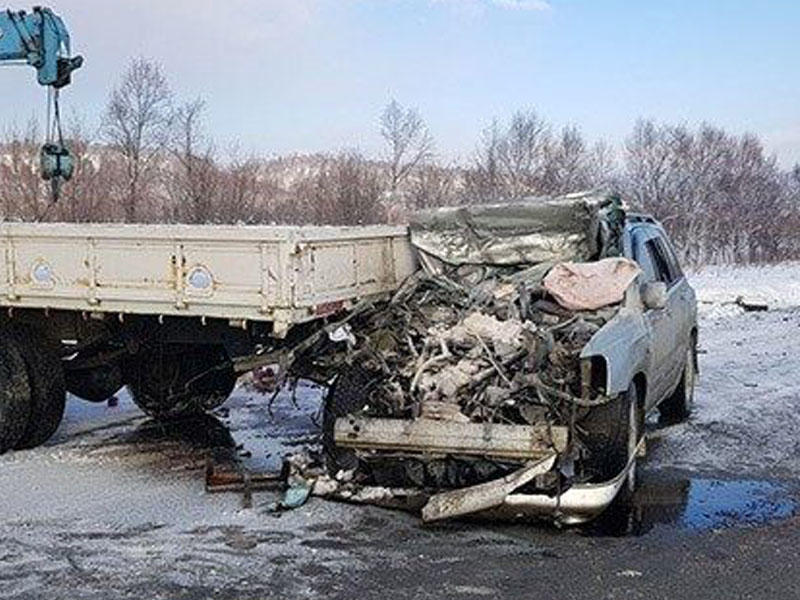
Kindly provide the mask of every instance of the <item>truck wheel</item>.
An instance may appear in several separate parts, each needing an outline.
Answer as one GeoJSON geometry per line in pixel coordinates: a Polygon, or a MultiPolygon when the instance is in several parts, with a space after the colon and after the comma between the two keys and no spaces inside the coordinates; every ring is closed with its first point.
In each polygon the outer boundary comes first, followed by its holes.
{"type": "Polygon", "coordinates": [[[358,365],[347,365],[338,373],[325,398],[323,409],[322,444],[327,466],[330,474],[334,475],[341,470],[350,470],[358,467],[358,460],[354,452],[347,449],[337,448],[334,439],[334,427],[336,419],[357,412],[363,407],[369,391],[376,381],[375,374],[358,365]]]}
{"type": "Polygon", "coordinates": [[[124,380],[121,367],[115,364],[110,364],[90,369],[72,370],[66,372],[66,386],[68,391],[74,395],[86,401],[99,403],[103,402],[115,394],[124,384],[124,380]]]}
{"type": "MultiPolygon", "coordinates": [[[[604,482],[614,478],[625,468],[631,455],[635,453],[643,428],[642,417],[638,401],[638,390],[635,382],[631,382],[627,392],[605,404],[591,408],[580,424],[585,433],[583,440],[590,455],[584,462],[585,468],[589,471],[594,482],[604,482]]],[[[629,474],[628,486],[632,491],[635,486],[635,464],[629,474]]]]}
{"type": "Polygon", "coordinates": [[[696,376],[696,356],[695,345],[691,344],[687,351],[681,379],[673,393],[661,402],[659,409],[660,420],[666,424],[676,424],[686,420],[692,412],[694,400],[694,388],[696,376]]]}
{"type": "Polygon", "coordinates": [[[185,346],[173,347],[159,345],[151,351],[144,350],[142,359],[134,361],[126,378],[132,393],[132,398],[139,408],[151,417],[165,419],[209,411],[221,406],[233,391],[237,378],[226,351],[220,346],[185,346]]]}
{"type": "Polygon", "coordinates": [[[9,331],[19,347],[28,377],[30,393],[30,416],[24,433],[16,445],[15,449],[28,449],[36,447],[47,441],[59,427],[64,415],[66,398],[65,377],[57,342],[50,339],[35,327],[24,324],[13,324],[9,331]]]}
{"type": "Polygon", "coordinates": [[[31,409],[31,400],[30,387],[23,357],[13,336],[0,335],[0,454],[5,452],[17,446],[28,426],[31,409]]]}

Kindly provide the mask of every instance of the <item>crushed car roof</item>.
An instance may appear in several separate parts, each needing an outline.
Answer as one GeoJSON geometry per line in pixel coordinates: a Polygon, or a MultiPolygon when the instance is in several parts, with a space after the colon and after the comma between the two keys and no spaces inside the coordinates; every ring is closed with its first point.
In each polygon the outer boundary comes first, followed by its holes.
{"type": "Polygon", "coordinates": [[[533,197],[511,203],[449,207],[418,212],[413,216],[409,225],[413,245],[422,252],[451,265],[480,264],[513,265],[576,260],[590,260],[605,256],[614,256],[620,254],[616,247],[624,220],[624,212],[621,201],[613,194],[598,192],[584,192],[555,197],[533,197]]]}

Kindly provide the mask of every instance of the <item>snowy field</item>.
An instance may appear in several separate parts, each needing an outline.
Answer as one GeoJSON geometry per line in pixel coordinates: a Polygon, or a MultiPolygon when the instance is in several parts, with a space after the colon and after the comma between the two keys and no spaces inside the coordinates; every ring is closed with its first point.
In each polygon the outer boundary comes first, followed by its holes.
{"type": "MultiPolygon", "coordinates": [[[[380,557],[369,555],[377,540],[387,536],[437,548],[443,534],[421,528],[415,517],[370,507],[354,507],[314,499],[304,507],[278,516],[268,510],[277,495],[266,491],[255,495],[253,509],[242,509],[239,495],[208,495],[204,489],[203,465],[209,437],[230,435],[253,455],[246,459],[259,468],[278,468],[284,455],[314,438],[321,391],[308,386],[295,399],[281,394],[268,411],[264,397],[239,388],[218,418],[201,431],[171,431],[143,417],[123,391],[118,406],[92,405],[71,398],[62,428],[44,448],[0,456],[0,598],[104,598],[109,588],[120,591],[112,597],[303,597],[336,596],[376,560],[388,566],[428,560],[403,554],[402,546],[381,549],[380,557]]],[[[662,428],[650,423],[647,456],[641,467],[644,475],[677,470],[692,477],[792,481],[800,474],[800,377],[797,373],[800,365],[800,263],[760,269],[707,269],[691,276],[703,305],[700,327],[700,372],[694,413],[687,423],[662,428]],[[734,303],[738,296],[760,294],[771,308],[765,312],[745,312],[734,303]]],[[[489,543],[501,548],[501,538],[485,529],[465,528],[448,532],[448,541],[470,548],[489,543]]],[[[575,547],[576,541],[565,540],[565,547],[575,547]]]]}
{"type": "Polygon", "coordinates": [[[700,326],[699,360],[700,376],[697,384],[694,413],[687,423],[661,429],[651,433],[653,451],[647,462],[648,468],[663,466],[678,467],[737,476],[757,477],[776,476],[789,478],[800,474],[800,374],[800,310],[775,310],[722,317],[702,318],[700,326]]]}
{"type": "Polygon", "coordinates": [[[736,315],[745,311],[737,305],[737,299],[742,298],[765,302],[770,309],[783,310],[791,310],[800,308],[800,262],[792,262],[778,265],[738,267],[724,266],[711,266],[690,274],[689,278],[698,295],[699,310],[702,315],[712,318],[736,315]]]}
{"type": "Polygon", "coordinates": [[[700,375],[696,392],[695,411],[688,423],[651,432],[653,450],[647,463],[649,468],[665,466],[697,469],[734,476],[777,476],[789,478],[800,475],[800,328],[800,262],[766,267],[712,267],[691,275],[690,279],[698,295],[700,315],[700,375]],[[758,298],[770,308],[765,312],[747,312],[735,303],[738,297],[758,298]]]}

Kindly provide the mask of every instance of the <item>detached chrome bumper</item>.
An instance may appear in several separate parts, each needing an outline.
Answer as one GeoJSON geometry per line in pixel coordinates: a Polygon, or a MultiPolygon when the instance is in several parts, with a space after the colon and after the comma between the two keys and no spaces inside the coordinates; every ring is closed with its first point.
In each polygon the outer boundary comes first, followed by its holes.
{"type": "Polygon", "coordinates": [[[505,512],[507,517],[535,516],[550,517],[563,524],[570,525],[584,523],[593,519],[601,514],[611,503],[624,483],[628,471],[627,469],[612,480],[598,484],[583,484],[575,485],[558,497],[552,497],[541,494],[511,494],[507,496],[502,507],[494,510],[505,512]]]}
{"type": "MultiPolygon", "coordinates": [[[[542,494],[530,494],[512,493],[507,496],[501,506],[485,512],[481,516],[501,519],[533,517],[549,518],[566,525],[575,525],[587,522],[599,516],[612,502],[626,482],[627,476],[634,465],[639,452],[637,451],[622,471],[614,478],[606,482],[594,484],[576,484],[559,496],[549,496],[542,494]]],[[[639,451],[643,448],[644,439],[639,444],[639,451]]]]}

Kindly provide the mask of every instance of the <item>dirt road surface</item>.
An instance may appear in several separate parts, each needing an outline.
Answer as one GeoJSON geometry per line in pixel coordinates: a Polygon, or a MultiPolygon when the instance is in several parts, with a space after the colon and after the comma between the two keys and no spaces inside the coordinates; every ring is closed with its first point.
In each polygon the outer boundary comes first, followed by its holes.
{"type": "Polygon", "coordinates": [[[307,386],[295,398],[279,395],[269,412],[264,397],[239,390],[226,406],[230,412],[199,426],[165,428],[143,417],[122,393],[118,407],[69,401],[67,420],[47,447],[0,456],[0,598],[98,599],[103,598],[465,598],[601,598],[771,599],[800,597],[800,380],[800,311],[777,310],[763,313],[708,315],[703,319],[697,408],[689,423],[665,428],[649,423],[648,454],[642,465],[643,482],[633,512],[612,516],[588,528],[560,530],[543,524],[462,522],[426,527],[413,515],[371,507],[352,506],[313,499],[302,508],[277,515],[269,510],[277,493],[257,492],[251,509],[243,509],[237,494],[209,495],[204,490],[203,466],[207,448],[235,440],[254,467],[277,468],[285,454],[314,439],[320,391],[307,386]]]}

